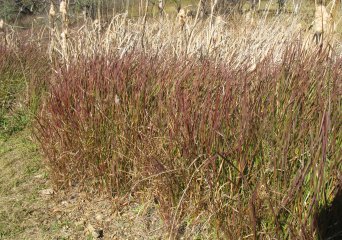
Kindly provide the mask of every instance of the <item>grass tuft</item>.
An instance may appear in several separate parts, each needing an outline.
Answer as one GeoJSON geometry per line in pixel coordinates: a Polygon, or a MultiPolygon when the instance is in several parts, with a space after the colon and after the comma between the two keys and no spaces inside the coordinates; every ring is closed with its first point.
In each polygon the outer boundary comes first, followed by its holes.
{"type": "Polygon", "coordinates": [[[308,237],[314,235],[314,230],[310,226],[315,211],[324,195],[340,177],[341,133],[339,121],[341,114],[341,59],[332,62],[325,53],[308,53],[302,50],[302,45],[293,43],[277,60],[271,52],[265,55],[254,70],[246,71],[249,66],[247,61],[237,69],[225,63],[218,64],[210,60],[201,61],[189,59],[186,63],[179,60],[134,53],[120,57],[116,55],[76,61],[53,75],[49,97],[44,102],[43,107],[37,118],[36,135],[46,156],[54,183],[61,188],[76,186],[89,190],[104,191],[114,195],[144,190],[152,193],[170,233],[174,237],[184,234],[185,228],[191,228],[191,224],[185,223],[186,219],[195,219],[197,215],[206,214],[208,221],[218,237],[249,236],[268,238],[308,237]]]}

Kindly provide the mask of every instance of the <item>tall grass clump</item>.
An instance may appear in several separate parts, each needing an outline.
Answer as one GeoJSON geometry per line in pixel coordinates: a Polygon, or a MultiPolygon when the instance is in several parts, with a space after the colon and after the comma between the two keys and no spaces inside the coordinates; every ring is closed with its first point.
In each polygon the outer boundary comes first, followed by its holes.
{"type": "Polygon", "coordinates": [[[153,196],[172,238],[182,235],[194,236],[199,227],[205,225],[215,236],[230,239],[235,237],[266,238],[295,238],[312,239],[316,234],[311,224],[315,213],[324,202],[332,199],[334,189],[341,177],[341,68],[342,60],[339,56],[333,60],[320,48],[309,53],[304,50],[301,43],[294,41],[280,54],[271,49],[252,68],[248,55],[236,68],[234,58],[242,55],[232,55],[229,62],[218,62],[209,58],[190,58],[186,60],[136,52],[122,55],[118,54],[80,59],[52,74],[49,92],[37,117],[35,132],[45,154],[52,178],[57,187],[63,188],[77,186],[90,191],[105,191],[112,195],[144,191],[153,196]]]}

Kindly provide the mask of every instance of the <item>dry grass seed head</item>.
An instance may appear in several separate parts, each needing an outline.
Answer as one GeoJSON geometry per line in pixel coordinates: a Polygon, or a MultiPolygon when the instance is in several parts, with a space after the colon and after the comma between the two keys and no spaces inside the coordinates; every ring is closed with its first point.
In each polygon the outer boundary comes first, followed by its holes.
{"type": "Polygon", "coordinates": [[[179,25],[183,27],[185,25],[187,16],[186,13],[186,12],[183,8],[181,9],[180,9],[177,16],[179,25]]]}
{"type": "Polygon", "coordinates": [[[53,3],[51,3],[49,11],[49,15],[52,17],[54,17],[56,14],[55,9],[53,3]]]}
{"type": "Polygon", "coordinates": [[[0,19],[0,30],[1,32],[4,28],[4,20],[2,19],[0,19]]]}
{"type": "Polygon", "coordinates": [[[331,15],[327,10],[325,6],[321,5],[319,5],[315,7],[315,17],[314,21],[313,26],[315,33],[332,33],[334,29],[334,23],[333,19],[331,15]]]}
{"type": "Polygon", "coordinates": [[[66,7],[66,2],[63,0],[62,2],[61,0],[60,7],[60,13],[65,14],[66,16],[67,12],[66,7]]]}

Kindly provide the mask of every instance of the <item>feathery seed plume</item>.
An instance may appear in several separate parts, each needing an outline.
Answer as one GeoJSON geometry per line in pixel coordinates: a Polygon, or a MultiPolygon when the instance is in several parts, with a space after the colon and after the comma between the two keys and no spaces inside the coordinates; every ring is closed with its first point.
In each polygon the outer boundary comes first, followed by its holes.
{"type": "Polygon", "coordinates": [[[51,17],[54,17],[56,14],[54,7],[55,6],[51,3],[50,7],[49,14],[51,17]]]}
{"type": "Polygon", "coordinates": [[[60,13],[65,14],[67,14],[66,7],[66,2],[63,0],[62,2],[61,0],[60,7],[60,13]]]}
{"type": "Polygon", "coordinates": [[[177,17],[178,17],[178,22],[180,25],[183,30],[183,28],[186,22],[186,13],[184,9],[180,9],[180,10],[177,17]]]}
{"type": "Polygon", "coordinates": [[[314,31],[318,33],[329,32],[333,29],[331,29],[332,25],[332,20],[331,16],[328,12],[325,6],[321,5],[317,5],[315,11],[315,17],[313,27],[314,31]]]}
{"type": "Polygon", "coordinates": [[[0,19],[0,30],[3,30],[4,28],[4,23],[3,19],[0,19]]]}

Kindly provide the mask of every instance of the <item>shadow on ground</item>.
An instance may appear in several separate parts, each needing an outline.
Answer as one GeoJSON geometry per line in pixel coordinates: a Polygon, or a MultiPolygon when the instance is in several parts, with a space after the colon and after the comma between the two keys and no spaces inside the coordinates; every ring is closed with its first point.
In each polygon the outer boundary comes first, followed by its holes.
{"type": "Polygon", "coordinates": [[[338,240],[342,239],[342,185],[340,185],[340,187],[334,199],[331,204],[328,205],[323,207],[317,215],[316,218],[317,229],[319,237],[319,239],[324,240],[338,240]]]}

